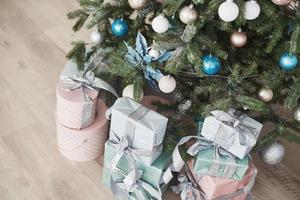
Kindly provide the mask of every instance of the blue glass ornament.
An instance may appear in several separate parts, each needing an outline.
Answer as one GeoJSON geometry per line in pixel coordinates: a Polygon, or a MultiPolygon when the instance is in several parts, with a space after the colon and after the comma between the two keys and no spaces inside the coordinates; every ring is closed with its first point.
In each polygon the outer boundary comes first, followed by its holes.
{"type": "Polygon", "coordinates": [[[126,35],[127,34],[129,30],[128,23],[124,20],[120,18],[114,20],[111,26],[112,33],[116,36],[118,37],[122,37],[126,35]]]}
{"type": "Polygon", "coordinates": [[[217,74],[220,70],[221,68],[221,64],[220,60],[216,57],[212,55],[206,55],[202,57],[203,64],[202,69],[203,72],[208,75],[213,75],[217,74]]]}
{"type": "Polygon", "coordinates": [[[286,70],[292,70],[296,68],[298,63],[298,60],[296,55],[292,53],[286,52],[282,54],[279,60],[279,64],[281,68],[281,69],[286,70]]]}

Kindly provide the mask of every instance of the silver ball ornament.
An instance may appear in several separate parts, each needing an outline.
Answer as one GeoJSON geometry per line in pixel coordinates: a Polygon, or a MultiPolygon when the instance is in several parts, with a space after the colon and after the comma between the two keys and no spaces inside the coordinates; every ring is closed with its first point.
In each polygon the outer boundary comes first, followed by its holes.
{"type": "Polygon", "coordinates": [[[230,40],[233,46],[239,48],[245,46],[247,42],[247,35],[246,33],[241,31],[240,29],[239,31],[237,31],[233,33],[232,34],[230,38],[230,40]]]}
{"type": "Polygon", "coordinates": [[[136,10],[140,10],[140,9],[144,8],[145,4],[146,6],[147,0],[128,0],[128,2],[131,8],[135,9],[136,10]]]}
{"type": "Polygon", "coordinates": [[[100,32],[97,30],[96,30],[92,32],[90,36],[90,40],[94,43],[98,44],[103,42],[105,38],[105,34],[100,32]]]}
{"type": "Polygon", "coordinates": [[[268,103],[266,102],[270,102],[273,98],[273,94],[274,96],[272,89],[265,87],[263,87],[259,89],[257,93],[258,98],[262,101],[268,103]]]}
{"type": "Polygon", "coordinates": [[[283,159],[285,155],[285,149],[283,145],[280,142],[276,141],[267,147],[267,148],[263,150],[261,154],[261,159],[262,157],[263,161],[269,165],[275,165],[280,163],[283,159]]]}
{"type": "Polygon", "coordinates": [[[294,111],[294,120],[297,120],[295,121],[300,122],[300,106],[298,106],[294,111]]]}
{"type": "Polygon", "coordinates": [[[195,9],[193,4],[191,4],[191,5],[183,7],[180,11],[179,13],[179,17],[182,23],[187,24],[188,24],[195,21],[198,17],[198,13],[196,9],[195,9]]]}

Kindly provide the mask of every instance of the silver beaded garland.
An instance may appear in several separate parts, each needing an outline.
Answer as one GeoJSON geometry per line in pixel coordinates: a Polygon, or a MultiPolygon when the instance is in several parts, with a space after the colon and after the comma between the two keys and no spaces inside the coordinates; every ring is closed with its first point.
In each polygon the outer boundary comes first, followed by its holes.
{"type": "Polygon", "coordinates": [[[262,152],[261,156],[264,162],[268,164],[269,165],[275,165],[280,163],[283,159],[285,155],[285,149],[283,145],[278,141],[276,141],[270,145],[262,152]]]}

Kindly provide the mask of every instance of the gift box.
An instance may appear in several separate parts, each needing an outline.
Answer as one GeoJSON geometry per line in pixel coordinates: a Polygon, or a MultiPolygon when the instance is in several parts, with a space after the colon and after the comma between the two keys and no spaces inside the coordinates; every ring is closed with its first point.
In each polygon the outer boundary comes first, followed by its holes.
{"type": "Polygon", "coordinates": [[[87,161],[95,159],[103,154],[104,149],[104,145],[107,140],[108,136],[108,121],[106,117],[105,118],[105,113],[107,109],[103,101],[99,100],[97,106],[97,114],[94,123],[90,126],[86,128],[78,130],[79,129],[72,129],[68,128],[63,125],[56,118],[57,132],[57,138],[59,149],[62,155],[71,160],[76,161],[87,161]]]}
{"type": "MultiPolygon", "coordinates": [[[[106,186],[111,187],[113,181],[123,180],[132,170],[132,166],[138,171],[142,171],[141,177],[138,179],[148,184],[157,191],[164,192],[167,187],[167,183],[163,183],[162,179],[164,172],[170,164],[172,159],[170,154],[166,152],[162,152],[160,156],[150,165],[148,165],[140,161],[132,159],[131,155],[128,151],[126,152],[122,152],[114,147],[108,140],[105,145],[104,165],[103,172],[103,181],[106,186]],[[121,170],[122,173],[116,173],[121,170]],[[118,169],[115,173],[114,169],[118,169]]],[[[148,198],[145,199],[151,199],[151,195],[147,194],[148,198]]]]}
{"type": "Polygon", "coordinates": [[[198,184],[203,192],[204,192],[207,199],[213,199],[223,197],[227,197],[227,199],[236,200],[246,200],[249,193],[253,186],[257,172],[257,170],[253,163],[251,163],[245,175],[242,180],[237,180],[206,175],[202,176],[198,176],[194,172],[194,161],[189,161],[188,164],[190,170],[197,181],[198,184]]]}
{"type": "Polygon", "coordinates": [[[69,128],[78,129],[85,128],[89,126],[93,123],[95,119],[98,96],[98,91],[82,87],[80,87],[74,90],[70,90],[73,84],[67,83],[63,81],[59,81],[57,85],[56,92],[57,105],[56,110],[56,115],[58,122],[65,126],[69,128]]]}
{"type": "Polygon", "coordinates": [[[263,125],[246,115],[240,112],[231,109],[228,113],[221,111],[216,110],[211,112],[212,116],[205,118],[201,131],[201,135],[215,143],[225,149],[239,158],[242,159],[248,154],[255,145],[258,137],[263,125]]]}
{"type": "Polygon", "coordinates": [[[147,151],[149,153],[142,156],[137,156],[137,159],[141,159],[141,161],[147,164],[151,164],[160,154],[162,150],[162,145],[166,130],[168,119],[155,111],[151,110],[129,98],[119,98],[110,109],[107,115],[111,115],[111,123],[109,139],[117,143],[124,138],[129,142],[129,146],[137,150],[143,151],[147,151]]]}
{"type": "Polygon", "coordinates": [[[249,157],[247,157],[240,159],[236,157],[230,153],[209,141],[203,138],[199,138],[196,143],[195,143],[189,148],[188,153],[193,156],[195,160],[193,169],[196,174],[201,175],[209,175],[214,176],[234,179],[239,180],[243,178],[249,166],[249,157]]]}

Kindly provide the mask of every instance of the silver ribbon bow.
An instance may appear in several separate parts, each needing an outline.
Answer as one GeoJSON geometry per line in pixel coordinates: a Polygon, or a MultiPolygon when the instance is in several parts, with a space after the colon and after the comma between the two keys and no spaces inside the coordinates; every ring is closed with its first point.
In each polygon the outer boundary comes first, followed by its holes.
{"type": "Polygon", "coordinates": [[[142,176],[143,172],[142,170],[138,170],[134,167],[132,167],[131,171],[127,174],[123,170],[116,168],[113,173],[116,173],[124,177],[118,180],[114,180],[112,177],[110,183],[112,192],[113,192],[116,197],[121,200],[127,199],[131,199],[140,200],[148,199],[148,195],[151,195],[151,199],[163,200],[162,199],[162,193],[160,189],[161,188],[156,189],[148,183],[142,180],[142,176]]]}
{"type": "MultiPolygon", "coordinates": [[[[189,151],[186,152],[192,156],[198,155],[197,154],[202,151],[210,148],[214,148],[214,152],[212,160],[212,163],[208,172],[207,171],[207,175],[215,175],[219,170],[222,166],[221,157],[225,156],[227,160],[227,164],[224,170],[223,176],[227,178],[232,178],[235,172],[237,167],[235,165],[236,161],[236,157],[222,148],[209,141],[204,138],[200,137],[199,136],[197,142],[192,145],[188,150],[189,151]]],[[[198,176],[198,181],[202,176],[201,174],[199,178],[198,176]]]]}
{"type": "Polygon", "coordinates": [[[242,146],[247,146],[245,145],[254,146],[256,142],[256,135],[258,135],[258,131],[254,128],[245,124],[243,121],[247,116],[239,112],[234,111],[236,110],[231,109],[228,113],[224,111],[220,110],[216,110],[211,112],[212,115],[218,120],[234,129],[234,131],[229,131],[223,130],[218,132],[214,139],[218,144],[222,144],[226,149],[230,147],[234,142],[237,136],[238,138],[239,136],[239,141],[242,146]]]}
{"type": "Polygon", "coordinates": [[[181,200],[200,200],[202,196],[198,188],[197,187],[193,182],[189,181],[188,177],[184,175],[181,175],[178,177],[179,185],[171,187],[172,191],[177,194],[182,193],[180,194],[181,200]]]}
{"type": "Polygon", "coordinates": [[[125,136],[120,139],[118,137],[114,132],[111,132],[112,135],[113,133],[115,137],[113,137],[118,139],[116,140],[110,139],[108,142],[110,146],[111,146],[117,150],[118,150],[118,152],[115,157],[111,160],[109,168],[114,169],[116,168],[120,160],[125,153],[131,161],[128,162],[139,159],[136,157],[141,156],[151,156],[154,151],[159,151],[163,148],[162,144],[156,146],[151,150],[146,150],[142,149],[134,148],[130,145],[128,140],[125,136]]]}
{"type": "MultiPolygon", "coordinates": [[[[102,62],[103,58],[104,57],[98,56],[89,64],[89,65],[85,70],[82,75],[76,74],[74,74],[70,76],[63,76],[62,79],[63,82],[69,84],[65,89],[67,89],[71,91],[82,88],[83,90],[86,88],[93,90],[100,90],[102,89],[107,91],[111,93],[115,96],[118,97],[117,93],[113,87],[112,86],[101,79],[95,77],[93,71],[97,66],[98,64],[102,62]]],[[[84,94],[86,94],[87,95],[85,91],[84,94]]]]}

